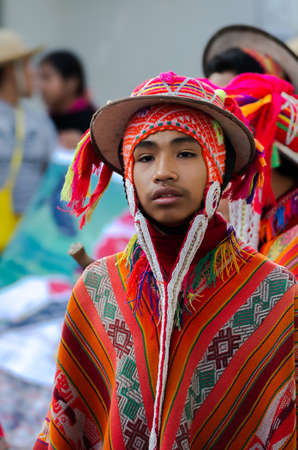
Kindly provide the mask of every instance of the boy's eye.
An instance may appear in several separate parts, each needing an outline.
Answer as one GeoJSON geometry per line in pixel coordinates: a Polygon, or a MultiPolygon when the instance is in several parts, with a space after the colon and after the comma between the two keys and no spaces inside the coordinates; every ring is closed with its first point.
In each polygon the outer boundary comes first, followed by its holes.
{"type": "Polygon", "coordinates": [[[178,158],[192,158],[196,156],[196,153],[189,151],[182,151],[178,153],[178,158]]]}
{"type": "Polygon", "coordinates": [[[141,162],[145,163],[151,161],[153,161],[154,158],[153,155],[143,155],[137,158],[137,162],[141,162]]]}

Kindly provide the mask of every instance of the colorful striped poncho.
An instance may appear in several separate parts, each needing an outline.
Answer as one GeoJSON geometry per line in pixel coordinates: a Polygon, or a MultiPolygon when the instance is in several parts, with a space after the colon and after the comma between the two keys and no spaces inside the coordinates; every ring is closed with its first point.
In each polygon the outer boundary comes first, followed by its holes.
{"type": "MultiPolygon", "coordinates": [[[[247,259],[238,260],[238,270],[226,261],[227,276],[219,276],[209,286],[203,271],[190,310],[183,311],[181,327],[174,329],[171,340],[169,365],[158,447],[163,450],[176,449],[296,449],[295,362],[294,299],[295,283],[292,274],[250,248],[246,249],[247,259]]],[[[150,430],[153,418],[153,407],[157,377],[160,331],[160,320],[152,310],[149,299],[145,296],[140,307],[136,309],[127,300],[126,292],[128,275],[128,268],[122,253],[98,261],[89,266],[75,286],[67,311],[58,356],[54,388],[50,410],[34,449],[147,449],[150,430]]]]}
{"type": "Polygon", "coordinates": [[[269,209],[264,215],[261,221],[261,234],[260,238],[261,242],[260,251],[269,258],[273,260],[277,263],[288,268],[295,276],[298,280],[298,189],[294,189],[278,200],[276,205],[269,209]]]}

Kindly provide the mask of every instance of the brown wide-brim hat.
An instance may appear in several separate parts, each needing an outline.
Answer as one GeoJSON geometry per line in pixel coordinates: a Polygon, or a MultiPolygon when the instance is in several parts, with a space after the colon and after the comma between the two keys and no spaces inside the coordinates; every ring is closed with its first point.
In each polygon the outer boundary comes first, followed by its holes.
{"type": "Polygon", "coordinates": [[[101,160],[113,169],[117,173],[122,174],[122,169],[119,157],[119,149],[127,126],[130,119],[138,110],[155,105],[167,104],[172,103],[187,106],[203,112],[207,114],[217,121],[230,141],[236,153],[235,173],[242,173],[251,163],[254,157],[255,151],[255,145],[253,136],[246,126],[232,114],[227,111],[221,109],[212,104],[203,101],[178,97],[162,95],[156,95],[152,96],[130,97],[112,102],[101,108],[94,115],[90,127],[92,145],[99,155],[101,160]]]}
{"type": "Polygon", "coordinates": [[[34,48],[28,48],[25,44],[22,39],[18,34],[11,30],[2,28],[0,31],[0,64],[2,66],[11,62],[31,57],[43,50],[43,46],[39,46],[34,48]]]}
{"type": "Polygon", "coordinates": [[[261,29],[251,26],[238,24],[225,27],[216,32],[208,41],[203,53],[203,70],[206,77],[206,68],[209,61],[215,56],[230,48],[238,47],[241,48],[250,48],[262,54],[270,55],[288,76],[289,80],[297,92],[298,90],[298,56],[283,42],[269,33],[261,29]]]}
{"type": "Polygon", "coordinates": [[[236,154],[235,173],[242,173],[251,163],[255,154],[255,144],[253,135],[243,122],[225,108],[223,99],[226,95],[223,90],[214,90],[206,81],[177,75],[171,72],[157,76],[151,79],[137,88],[130,97],[111,102],[97,111],[93,116],[90,127],[91,139],[94,148],[98,153],[101,160],[107,164],[115,171],[121,174],[122,169],[119,157],[119,149],[127,126],[130,119],[137,111],[151,106],[171,103],[186,106],[206,113],[218,122],[234,149],[236,154]]]}

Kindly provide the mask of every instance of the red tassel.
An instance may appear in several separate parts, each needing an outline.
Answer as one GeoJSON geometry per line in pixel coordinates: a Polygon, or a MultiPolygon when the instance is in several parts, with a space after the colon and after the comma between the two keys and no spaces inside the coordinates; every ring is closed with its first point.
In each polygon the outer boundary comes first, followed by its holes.
{"type": "Polygon", "coordinates": [[[99,178],[98,183],[94,191],[90,197],[89,202],[85,205],[81,207],[76,207],[74,210],[77,216],[81,215],[83,213],[94,205],[94,204],[101,196],[107,187],[110,181],[113,171],[107,165],[103,164],[101,172],[99,178]]]}
{"type": "Polygon", "coordinates": [[[147,259],[145,255],[142,255],[137,261],[134,266],[132,271],[129,276],[128,281],[127,287],[126,294],[128,301],[132,301],[136,297],[138,286],[138,282],[140,277],[144,272],[148,263],[147,259]]]}
{"type": "Polygon", "coordinates": [[[80,228],[82,228],[87,220],[91,217],[92,212],[101,196],[109,184],[113,171],[107,165],[102,162],[94,150],[91,142],[90,131],[88,130],[83,136],[79,142],[74,161],[67,172],[62,197],[64,199],[69,199],[67,206],[77,217],[84,214],[80,222],[80,228]],[[99,172],[100,169],[99,179],[97,185],[88,202],[85,204],[89,194],[92,172],[99,172]]]}
{"type": "Polygon", "coordinates": [[[93,166],[100,167],[101,162],[94,150],[92,146],[90,137],[82,146],[77,156],[73,166],[73,170],[74,174],[72,184],[72,193],[71,198],[68,204],[68,207],[76,212],[77,209],[82,208],[85,202],[88,193],[93,166]]]}

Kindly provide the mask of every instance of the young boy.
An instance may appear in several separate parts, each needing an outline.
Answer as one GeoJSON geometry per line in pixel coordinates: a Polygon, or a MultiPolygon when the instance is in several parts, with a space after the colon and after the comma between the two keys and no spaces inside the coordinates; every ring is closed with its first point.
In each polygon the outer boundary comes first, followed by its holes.
{"type": "Polygon", "coordinates": [[[83,138],[67,175],[63,194],[76,214],[90,215],[107,185],[113,170],[122,173],[131,214],[135,219],[136,234],[124,252],[98,261],[89,266],[76,285],[68,306],[57,361],[57,369],[50,411],[35,448],[77,449],[88,448],[122,449],[281,448],[295,448],[294,307],[294,282],[291,274],[240,242],[216,210],[221,194],[233,174],[239,177],[254,160],[255,148],[251,133],[235,115],[240,115],[236,105],[220,90],[214,90],[201,80],[184,77],[168,72],[151,79],[139,86],[129,98],[110,103],[98,111],[91,123],[91,145],[88,134],[83,138]],[[85,206],[92,166],[101,169],[99,184],[85,206]]]}

